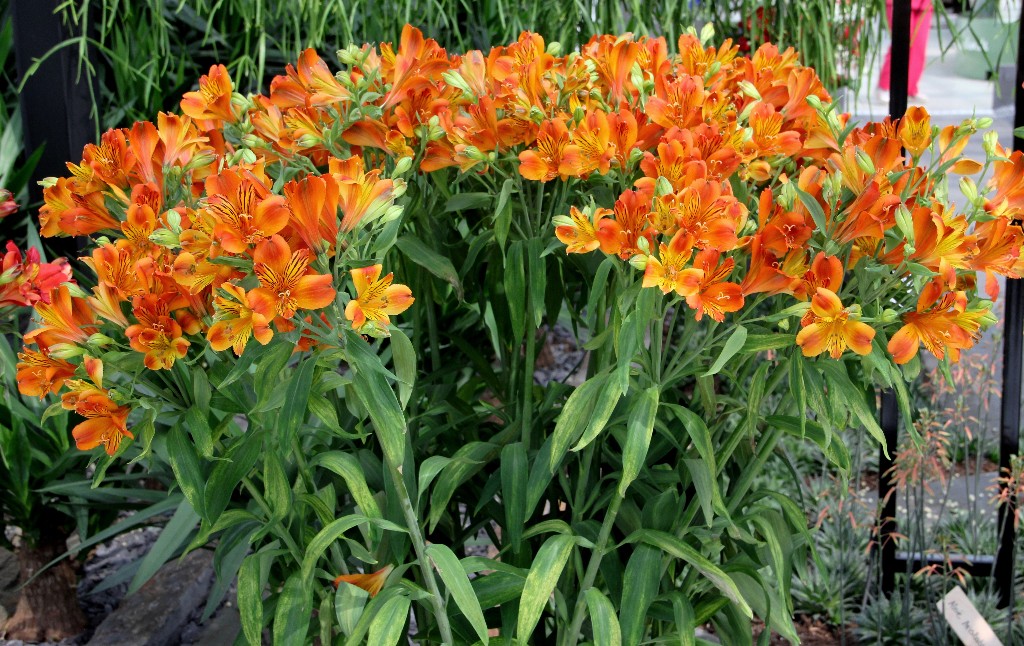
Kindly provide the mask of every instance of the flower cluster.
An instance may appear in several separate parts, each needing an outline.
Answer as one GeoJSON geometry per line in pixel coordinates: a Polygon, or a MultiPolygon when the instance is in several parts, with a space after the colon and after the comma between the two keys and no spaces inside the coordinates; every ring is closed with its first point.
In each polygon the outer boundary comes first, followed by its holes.
{"type": "MultiPolygon", "coordinates": [[[[716,48],[692,32],[680,38],[674,55],[663,38],[599,36],[569,55],[531,32],[488,53],[451,54],[407,25],[398,45],[351,47],[338,53],[344,69],[336,73],[311,49],[270,84],[268,95],[239,96],[224,66],[216,65],[181,102],[181,112],[106,133],[65,176],[49,182],[40,218],[42,235],[92,236],[95,243],[85,261],[97,278],[91,293],[63,287],[35,305],[41,324],[30,336],[21,371],[42,360],[68,363],[35,369],[27,393],[57,392],[80,366],[66,362],[126,344],[149,370],[168,370],[206,346],[240,355],[253,337],[260,344],[287,333],[298,346],[331,345],[343,321],[365,334],[386,335],[390,317],[410,307],[413,295],[371,258],[368,229],[400,218],[405,183],[397,177],[414,166],[423,174],[450,168],[485,175],[491,170],[588,194],[588,186],[615,187],[614,204],[577,206],[555,219],[555,234],[569,253],[600,252],[643,270],[642,286],[682,297],[697,319],[768,313],[758,305],[776,294],[795,299],[802,329],[793,338],[805,355],[869,353],[883,330],[894,362],[910,362],[920,347],[955,360],[990,320],[990,303],[977,297],[974,275],[982,271],[989,299],[998,296],[997,276],[1019,276],[1022,232],[1014,222],[1024,214],[1024,158],[987,139],[988,165],[960,158],[968,139],[983,124],[976,120],[938,130],[923,108],[912,108],[901,122],[848,126],[812,69],[798,65],[796,52],[765,45],[746,57],[729,41],[716,48]],[[975,175],[991,164],[995,169],[990,183],[961,182],[972,201],[960,214],[943,201],[947,173],[975,175]],[[344,294],[345,274],[351,276],[354,296],[344,294]]],[[[110,437],[127,434],[121,407],[110,402],[80,411],[91,420],[109,419],[110,437]]],[[[100,380],[73,382],[71,402],[93,407],[100,380]]]]}

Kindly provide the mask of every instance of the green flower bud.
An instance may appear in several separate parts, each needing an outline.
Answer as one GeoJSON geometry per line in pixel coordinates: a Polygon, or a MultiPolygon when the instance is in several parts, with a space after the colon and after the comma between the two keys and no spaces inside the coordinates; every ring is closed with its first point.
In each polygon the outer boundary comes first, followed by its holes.
{"type": "Polygon", "coordinates": [[[393,178],[403,176],[411,169],[413,161],[411,157],[405,156],[400,158],[396,164],[392,176],[393,178]]]}
{"type": "Polygon", "coordinates": [[[641,271],[645,271],[647,266],[649,257],[647,255],[637,254],[630,258],[628,262],[635,269],[641,271]]]}
{"type": "Polygon", "coordinates": [[[863,172],[870,175],[874,175],[875,171],[875,166],[870,155],[858,147],[855,152],[856,163],[863,172]]]}
{"type": "Polygon", "coordinates": [[[87,339],[87,344],[94,347],[105,347],[114,344],[114,340],[107,336],[101,333],[94,333],[87,339]]]}
{"type": "Polygon", "coordinates": [[[178,234],[168,229],[163,228],[155,230],[148,239],[156,245],[170,249],[176,248],[180,246],[180,240],[178,234]]]}
{"type": "Polygon", "coordinates": [[[74,344],[66,343],[57,343],[49,347],[49,355],[54,358],[65,360],[71,359],[83,355],[86,351],[74,344]]]}
{"type": "Polygon", "coordinates": [[[913,219],[910,211],[904,204],[900,204],[897,208],[895,214],[895,218],[898,229],[903,236],[909,243],[913,243],[914,237],[913,219]]]}
{"type": "Polygon", "coordinates": [[[978,198],[978,193],[976,183],[969,177],[965,176],[961,178],[959,183],[960,189],[969,202],[974,204],[978,198]]]}
{"type": "Polygon", "coordinates": [[[673,186],[669,180],[663,176],[659,176],[656,182],[656,195],[660,197],[674,192],[673,186]]]}

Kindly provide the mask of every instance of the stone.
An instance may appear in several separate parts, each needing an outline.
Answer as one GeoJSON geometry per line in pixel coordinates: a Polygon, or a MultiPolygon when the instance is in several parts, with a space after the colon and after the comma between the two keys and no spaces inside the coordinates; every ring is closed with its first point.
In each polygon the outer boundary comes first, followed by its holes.
{"type": "Polygon", "coordinates": [[[215,614],[202,628],[200,635],[194,646],[221,646],[233,643],[241,630],[240,616],[238,611],[234,606],[226,605],[215,614]]]}
{"type": "Polygon", "coordinates": [[[140,646],[168,646],[178,643],[181,630],[188,621],[191,613],[205,599],[213,579],[212,553],[206,550],[196,550],[183,559],[170,562],[164,565],[153,578],[134,594],[127,597],[120,603],[119,607],[98,626],[87,646],[122,646],[129,644],[140,646]]]}
{"type": "MultiPolygon", "coordinates": [[[[18,600],[19,594],[17,589],[19,582],[19,564],[15,554],[4,548],[0,548],[0,614],[6,618],[13,612],[18,600]]],[[[4,622],[0,621],[0,626],[4,622]]]]}

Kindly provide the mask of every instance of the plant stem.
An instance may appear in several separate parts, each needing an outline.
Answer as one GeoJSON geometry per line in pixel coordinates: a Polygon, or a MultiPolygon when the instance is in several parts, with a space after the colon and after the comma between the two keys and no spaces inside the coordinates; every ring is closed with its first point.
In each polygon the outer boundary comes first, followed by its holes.
{"type": "Polygon", "coordinates": [[[612,499],[604,519],[577,597],[572,621],[564,642],[565,646],[576,646],[584,619],[586,605],[585,594],[594,585],[600,564],[606,551],[606,546],[613,524],[624,497],[616,493],[612,499]]]}
{"type": "Polygon", "coordinates": [[[450,625],[446,611],[444,599],[441,594],[425,551],[425,542],[419,526],[419,521],[399,466],[389,464],[389,472],[398,495],[410,537],[427,589],[430,594],[435,616],[443,643],[449,645],[454,644],[450,625]]]}

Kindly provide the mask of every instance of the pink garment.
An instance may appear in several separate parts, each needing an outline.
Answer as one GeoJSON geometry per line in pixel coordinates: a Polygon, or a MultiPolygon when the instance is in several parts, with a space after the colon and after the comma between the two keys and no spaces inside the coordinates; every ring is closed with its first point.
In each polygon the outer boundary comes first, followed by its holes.
{"type": "MultiPolygon", "coordinates": [[[[919,94],[918,84],[925,65],[927,44],[933,10],[933,6],[931,0],[911,0],[911,37],[909,61],[908,95],[912,97],[919,94]]],[[[882,65],[878,86],[880,89],[888,91],[890,87],[891,55],[892,51],[891,45],[882,65]]],[[[887,16],[891,30],[893,7],[893,0],[887,0],[887,16]]]]}

